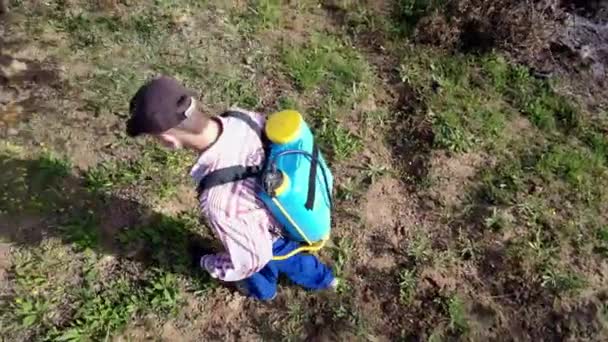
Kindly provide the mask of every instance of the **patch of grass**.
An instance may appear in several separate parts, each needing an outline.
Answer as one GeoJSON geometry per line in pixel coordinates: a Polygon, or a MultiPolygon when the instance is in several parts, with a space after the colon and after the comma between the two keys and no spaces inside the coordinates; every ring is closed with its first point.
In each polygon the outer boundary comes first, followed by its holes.
{"type": "Polygon", "coordinates": [[[336,118],[335,107],[332,103],[328,103],[325,107],[314,113],[313,117],[311,121],[311,125],[315,131],[316,136],[322,149],[325,149],[329,157],[337,161],[345,160],[363,148],[363,144],[360,138],[341,125],[340,121],[336,118]]]}
{"type": "Polygon", "coordinates": [[[151,192],[160,199],[166,198],[175,193],[175,187],[186,177],[191,160],[186,152],[166,150],[153,143],[146,145],[142,154],[134,159],[103,163],[94,168],[89,169],[85,174],[87,188],[94,192],[105,192],[114,189],[127,186],[136,186],[141,190],[151,192]]]}
{"type": "Polygon", "coordinates": [[[181,292],[176,275],[165,270],[156,268],[146,272],[142,272],[139,279],[135,279],[126,274],[107,274],[100,265],[98,256],[90,250],[78,255],[58,244],[47,244],[41,249],[23,249],[16,258],[14,278],[16,285],[13,297],[7,299],[12,310],[2,314],[2,324],[10,330],[5,332],[15,336],[22,334],[28,334],[27,340],[73,341],[90,340],[104,340],[120,331],[139,314],[146,313],[156,313],[162,321],[165,316],[175,314],[181,305],[181,292]]]}
{"type": "Polygon", "coordinates": [[[64,202],[62,194],[65,190],[63,182],[72,171],[71,162],[49,151],[43,151],[34,155],[32,161],[23,159],[20,154],[2,149],[0,153],[0,165],[4,168],[0,178],[0,211],[9,214],[22,214],[28,212],[48,212],[56,209],[64,202]]]}
{"type": "Polygon", "coordinates": [[[504,63],[496,62],[503,66],[499,68],[494,67],[490,64],[490,71],[494,80],[500,86],[496,89],[501,91],[504,95],[516,108],[529,117],[531,122],[545,132],[550,133],[558,128],[568,131],[578,128],[580,124],[580,119],[578,109],[572,101],[558,94],[553,91],[549,82],[537,79],[532,76],[527,68],[521,66],[515,65],[504,68],[504,63]]]}
{"type": "Polygon", "coordinates": [[[248,80],[235,76],[218,75],[213,78],[214,87],[219,86],[220,97],[221,101],[228,104],[229,106],[236,105],[247,108],[257,108],[260,103],[260,97],[257,95],[256,84],[248,80]]]}
{"type": "Polygon", "coordinates": [[[606,257],[608,257],[608,226],[605,226],[598,229],[597,228],[596,235],[596,240],[594,248],[595,252],[606,257]]]}
{"type": "Polygon", "coordinates": [[[323,95],[328,97],[328,100],[333,101],[339,105],[349,105],[363,92],[371,76],[369,66],[358,52],[344,42],[331,36],[316,34],[305,46],[289,45],[283,46],[282,59],[285,71],[294,81],[297,87],[305,93],[321,87],[323,95]]]}
{"type": "Polygon", "coordinates": [[[79,291],[79,301],[80,305],[74,314],[69,326],[55,329],[49,333],[51,340],[60,341],[72,341],[106,339],[113,333],[122,329],[145,304],[141,291],[130,282],[120,278],[110,283],[100,291],[95,291],[92,283],[88,284],[79,291]]]}
{"type": "Polygon", "coordinates": [[[139,227],[133,227],[122,232],[118,237],[119,242],[127,249],[144,244],[144,249],[150,252],[149,259],[152,264],[163,269],[168,269],[178,273],[186,272],[189,266],[190,259],[187,253],[189,239],[192,238],[197,226],[195,219],[184,214],[178,217],[160,217],[147,225],[139,227]]]}
{"type": "Polygon", "coordinates": [[[581,197],[589,201],[593,199],[595,191],[596,185],[595,181],[604,171],[600,160],[596,159],[595,156],[586,149],[565,145],[558,145],[556,146],[550,146],[548,151],[542,155],[539,163],[537,169],[540,174],[549,179],[554,175],[564,180],[580,193],[581,197]]]}
{"type": "Polygon", "coordinates": [[[474,57],[463,55],[443,55],[438,51],[439,56],[430,55],[428,51],[412,50],[400,68],[401,80],[415,88],[426,101],[428,106],[428,117],[432,122],[435,135],[434,143],[438,147],[457,152],[473,149],[496,148],[502,146],[504,140],[509,138],[502,135],[503,131],[511,117],[513,112],[502,99],[500,93],[492,91],[492,84],[499,81],[492,81],[489,77],[485,78],[477,66],[481,62],[474,57]]]}
{"type": "Polygon", "coordinates": [[[436,10],[440,10],[447,0],[399,0],[394,2],[393,17],[395,24],[399,29],[400,33],[407,35],[411,34],[420,20],[436,10]]]}
{"type": "Polygon", "coordinates": [[[280,0],[252,0],[248,2],[247,10],[239,16],[239,20],[243,21],[241,24],[246,33],[254,33],[261,30],[273,29],[280,25],[283,17],[283,9],[280,0]]]}
{"type": "Polygon", "coordinates": [[[492,210],[491,215],[487,217],[484,221],[485,227],[494,231],[499,231],[504,230],[510,226],[510,220],[506,213],[498,208],[494,207],[492,210]]]}
{"type": "Polygon", "coordinates": [[[90,48],[99,49],[110,44],[138,43],[143,45],[152,44],[159,41],[167,32],[171,32],[172,24],[171,16],[152,9],[145,11],[134,11],[127,16],[107,15],[85,11],[75,14],[66,14],[66,10],[58,9],[52,15],[52,23],[59,30],[68,34],[72,42],[72,47],[77,49],[90,48]]]}

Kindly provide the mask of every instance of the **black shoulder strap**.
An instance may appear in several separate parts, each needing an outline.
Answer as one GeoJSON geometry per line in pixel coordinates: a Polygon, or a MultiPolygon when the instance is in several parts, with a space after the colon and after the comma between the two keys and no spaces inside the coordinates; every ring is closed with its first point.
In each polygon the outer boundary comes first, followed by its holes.
{"type": "Polygon", "coordinates": [[[198,185],[197,190],[197,194],[200,195],[205,190],[217,186],[257,176],[261,171],[261,166],[247,166],[238,165],[215,170],[203,178],[198,185]]]}
{"type": "MultiPolygon", "coordinates": [[[[250,166],[237,165],[215,170],[204,177],[199,183],[197,187],[197,193],[199,197],[203,191],[212,187],[257,176],[261,174],[265,166],[265,161],[262,165],[250,166]]],[[[249,126],[258,136],[262,142],[265,154],[267,157],[268,149],[267,151],[268,146],[266,138],[259,124],[253,120],[250,116],[244,113],[236,111],[226,111],[219,116],[224,117],[231,117],[240,120],[249,126]]]]}

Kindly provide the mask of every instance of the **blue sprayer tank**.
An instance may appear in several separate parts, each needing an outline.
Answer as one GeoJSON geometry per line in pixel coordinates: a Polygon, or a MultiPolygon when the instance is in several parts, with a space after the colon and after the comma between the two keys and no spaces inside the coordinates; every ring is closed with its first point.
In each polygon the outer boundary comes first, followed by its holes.
{"type": "Polygon", "coordinates": [[[282,226],[291,239],[298,241],[312,243],[327,239],[330,233],[331,221],[331,197],[333,186],[333,177],[321,153],[314,153],[315,144],[313,134],[301,115],[297,111],[287,110],[270,115],[266,121],[265,132],[270,144],[267,167],[274,167],[283,175],[281,183],[272,195],[262,190],[259,195],[273,215],[282,226]],[[308,209],[305,204],[309,198],[309,179],[311,175],[312,157],[317,156],[317,168],[314,180],[314,201],[308,209]]]}

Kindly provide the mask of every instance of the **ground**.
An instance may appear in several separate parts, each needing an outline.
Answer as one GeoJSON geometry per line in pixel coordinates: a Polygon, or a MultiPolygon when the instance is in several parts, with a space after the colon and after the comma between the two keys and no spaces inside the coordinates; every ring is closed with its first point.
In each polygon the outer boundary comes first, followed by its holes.
{"type": "MultiPolygon", "coordinates": [[[[491,22],[503,25],[489,31],[482,18],[499,19],[518,6],[510,0],[493,7],[482,0],[460,1],[461,7],[442,6],[442,1],[403,0],[395,1],[200,1],[196,0],[38,1],[12,0],[9,14],[0,19],[0,188],[0,335],[10,341],[150,340],[173,341],[225,340],[498,341],[605,341],[608,337],[608,139],[608,118],[599,65],[572,73],[555,47],[522,46],[547,34],[525,35],[526,18],[491,22]],[[189,266],[188,245],[196,240],[220,246],[199,219],[187,171],[196,156],[164,150],[148,139],[128,139],[123,130],[130,97],[146,79],[159,73],[169,73],[197,92],[207,113],[218,113],[234,104],[267,114],[290,107],[303,112],[329,161],[336,180],[334,222],[330,244],[319,253],[343,281],[336,292],[310,293],[283,281],[276,301],[258,304],[189,266]],[[491,11],[477,18],[470,7],[491,11]],[[538,60],[549,50],[553,64],[538,60]],[[548,64],[556,67],[550,72],[537,69],[548,64]]],[[[563,1],[587,17],[604,19],[605,12],[575,1],[563,1]]]]}

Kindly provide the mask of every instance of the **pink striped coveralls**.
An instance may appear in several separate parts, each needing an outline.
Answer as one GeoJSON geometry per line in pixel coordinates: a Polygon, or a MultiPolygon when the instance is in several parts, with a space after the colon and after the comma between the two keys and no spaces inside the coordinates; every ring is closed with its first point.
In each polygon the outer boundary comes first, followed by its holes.
{"type": "MultiPolygon", "coordinates": [[[[262,269],[273,257],[272,246],[274,241],[281,236],[279,226],[261,200],[255,194],[257,185],[255,179],[251,178],[213,187],[203,192],[199,198],[201,214],[206,217],[209,225],[223,244],[225,252],[204,256],[200,262],[201,266],[209,272],[212,277],[229,282],[245,279],[262,269]]],[[[222,131],[217,141],[207,150],[200,155],[190,174],[197,185],[205,175],[215,170],[235,165],[253,166],[262,163],[264,155],[263,147],[258,135],[248,126],[240,120],[229,117],[216,117],[221,123],[222,131]]],[[[233,108],[231,109],[250,115],[260,126],[264,128],[265,116],[238,108],[233,108]]]]}

